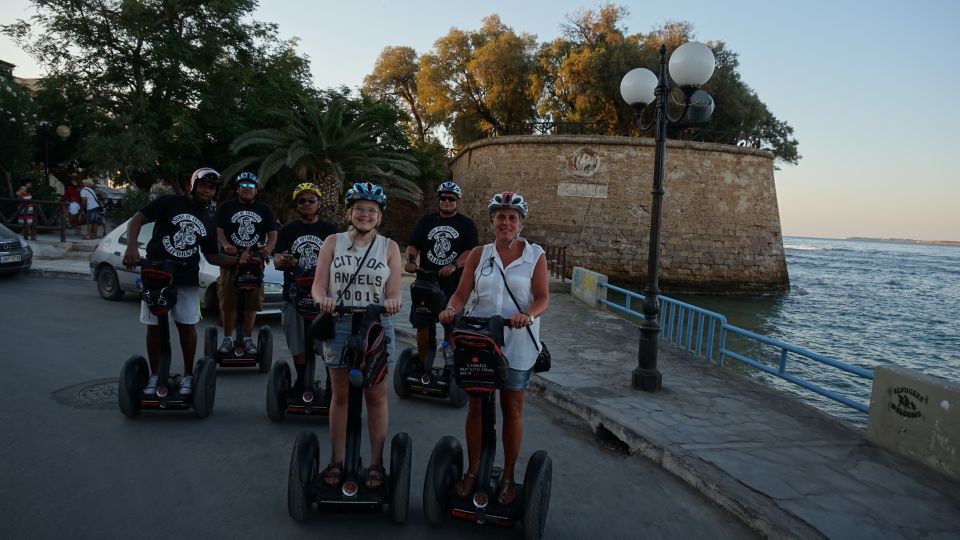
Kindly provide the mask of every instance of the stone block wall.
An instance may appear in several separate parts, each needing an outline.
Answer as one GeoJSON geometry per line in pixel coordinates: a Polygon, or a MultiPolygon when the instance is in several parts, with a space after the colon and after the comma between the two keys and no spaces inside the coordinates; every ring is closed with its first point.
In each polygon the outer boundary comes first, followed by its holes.
{"type": "MultiPolygon", "coordinates": [[[[485,204],[496,191],[513,190],[525,196],[532,208],[523,233],[534,242],[566,246],[568,267],[581,266],[608,275],[615,283],[640,284],[645,278],[649,236],[651,191],[654,162],[654,143],[652,139],[600,136],[508,136],[481,140],[468,145],[452,160],[453,179],[465,189],[462,211],[476,220],[484,242],[492,237],[485,204]]],[[[664,182],[659,281],[663,292],[707,292],[726,293],[783,292],[789,287],[773,173],[773,156],[765,151],[722,145],[671,140],[668,145],[664,182]]]]}

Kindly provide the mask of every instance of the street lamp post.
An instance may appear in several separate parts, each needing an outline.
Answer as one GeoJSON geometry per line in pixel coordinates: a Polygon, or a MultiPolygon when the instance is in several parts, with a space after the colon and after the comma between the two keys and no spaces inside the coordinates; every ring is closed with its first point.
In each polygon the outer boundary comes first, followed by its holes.
{"type": "Polygon", "coordinates": [[[627,73],[622,80],[620,87],[622,97],[634,110],[638,128],[643,131],[655,128],[655,153],[652,197],[650,211],[650,234],[643,308],[644,320],[641,324],[637,366],[632,375],[632,387],[653,393],[661,388],[662,376],[657,366],[659,326],[659,301],[658,274],[660,225],[663,190],[663,175],[668,127],[684,120],[694,123],[706,123],[713,109],[713,100],[706,92],[696,89],[711,77],[715,66],[715,59],[708,46],[698,42],[689,42],[680,46],[671,56],[668,75],[665,45],[660,45],[659,78],[646,68],[636,68],[627,73]],[[671,116],[669,108],[670,95],[676,87],[683,93],[683,110],[678,117],[671,116]],[[654,109],[653,121],[645,125],[642,119],[648,106],[654,109]]]}
{"type": "Polygon", "coordinates": [[[43,181],[44,185],[49,185],[49,141],[50,123],[47,121],[41,121],[41,127],[43,128],[44,150],[44,172],[43,181]]]}

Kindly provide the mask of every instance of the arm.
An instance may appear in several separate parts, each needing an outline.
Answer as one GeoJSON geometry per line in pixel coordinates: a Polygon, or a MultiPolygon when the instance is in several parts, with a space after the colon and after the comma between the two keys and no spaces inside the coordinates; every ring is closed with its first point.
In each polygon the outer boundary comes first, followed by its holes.
{"type": "Polygon", "coordinates": [[[515,328],[521,328],[529,325],[533,323],[533,319],[540,316],[547,310],[549,302],[549,288],[547,266],[544,254],[541,254],[537,261],[532,278],[532,284],[533,302],[526,312],[518,313],[511,317],[510,325],[515,328]]]}
{"type": "Polygon", "coordinates": [[[467,302],[474,287],[474,277],[484,247],[478,246],[470,251],[467,257],[466,263],[457,289],[448,302],[447,308],[442,311],[439,316],[440,321],[445,324],[451,324],[457,312],[461,311],[467,302]]]}
{"type": "Polygon", "coordinates": [[[277,232],[275,229],[267,233],[267,240],[265,245],[262,251],[262,256],[265,258],[269,256],[273,251],[276,244],[277,238],[277,232]]]}
{"type": "Polygon", "coordinates": [[[225,232],[221,227],[217,227],[217,243],[221,248],[224,254],[228,255],[233,256],[237,255],[237,248],[230,243],[226,238],[225,232]]]}
{"type": "Polygon", "coordinates": [[[128,269],[132,269],[136,265],[140,258],[138,247],[138,242],[139,234],[143,224],[147,222],[147,219],[142,212],[138,212],[128,221],[127,232],[127,246],[124,253],[122,261],[123,265],[128,269]]]}
{"type": "Polygon", "coordinates": [[[415,262],[418,255],[418,249],[412,245],[408,245],[405,250],[406,261],[403,268],[405,272],[412,273],[416,272],[417,266],[415,262]]]}
{"type": "Polygon", "coordinates": [[[332,313],[336,306],[336,300],[327,295],[330,274],[329,272],[336,244],[336,239],[335,235],[330,235],[324,242],[318,255],[316,270],[314,279],[311,290],[311,295],[320,309],[327,313],[332,313]]]}
{"type": "Polygon", "coordinates": [[[401,305],[401,293],[400,280],[401,258],[398,244],[394,241],[390,239],[388,258],[387,262],[390,270],[390,274],[385,287],[385,297],[384,306],[387,313],[391,315],[395,314],[400,311],[401,305]]]}

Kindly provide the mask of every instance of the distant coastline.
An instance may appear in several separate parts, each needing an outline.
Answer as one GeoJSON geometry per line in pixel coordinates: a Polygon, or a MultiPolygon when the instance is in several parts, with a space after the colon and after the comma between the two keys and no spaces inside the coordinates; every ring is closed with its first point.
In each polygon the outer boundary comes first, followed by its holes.
{"type": "Polygon", "coordinates": [[[909,244],[935,245],[960,247],[960,241],[938,240],[919,240],[899,238],[881,238],[859,237],[849,237],[844,240],[849,240],[871,242],[886,243],[909,244]]]}

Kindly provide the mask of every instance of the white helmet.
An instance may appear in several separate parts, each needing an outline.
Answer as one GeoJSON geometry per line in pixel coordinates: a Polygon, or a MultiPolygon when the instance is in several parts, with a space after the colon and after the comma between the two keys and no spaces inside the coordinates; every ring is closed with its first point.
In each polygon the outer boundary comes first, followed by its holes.
{"type": "Polygon", "coordinates": [[[492,218],[494,212],[499,209],[512,209],[518,211],[522,220],[526,219],[529,209],[528,205],[522,196],[513,192],[507,191],[495,194],[488,203],[488,215],[492,218]]]}

